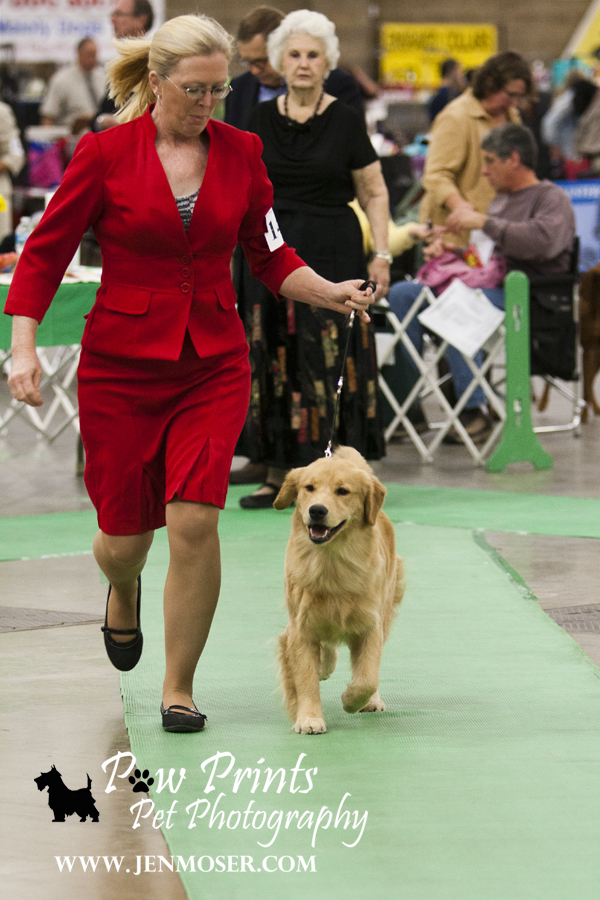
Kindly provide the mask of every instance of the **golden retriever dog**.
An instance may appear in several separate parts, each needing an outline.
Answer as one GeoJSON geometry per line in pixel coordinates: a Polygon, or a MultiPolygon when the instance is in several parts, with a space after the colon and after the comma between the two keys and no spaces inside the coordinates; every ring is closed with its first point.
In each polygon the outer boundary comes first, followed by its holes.
{"type": "Polygon", "coordinates": [[[335,669],[339,644],[348,644],[351,656],[352,678],[342,696],[343,709],[348,713],[384,711],[385,706],[378,692],[379,672],[383,648],[404,590],[402,561],[396,554],[394,528],[382,508],[386,491],[362,456],[353,448],[339,447],[332,456],[289,472],[273,505],[278,509],[286,508],[296,501],[285,563],[285,598],[290,620],[286,629],[279,637],[280,674],[286,707],[297,733],[316,734],[326,732],[320,697],[319,681],[329,678],[335,669]]]}

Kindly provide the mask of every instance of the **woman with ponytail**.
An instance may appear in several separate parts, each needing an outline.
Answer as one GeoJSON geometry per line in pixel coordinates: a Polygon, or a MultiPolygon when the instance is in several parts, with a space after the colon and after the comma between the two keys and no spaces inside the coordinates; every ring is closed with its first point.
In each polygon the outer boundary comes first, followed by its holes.
{"type": "Polygon", "coordinates": [[[166,525],[171,555],[164,596],[166,667],[161,709],[163,727],[168,731],[201,731],[206,720],[193,701],[193,677],[210,628],[221,585],[217,517],[224,504],[232,455],[248,409],[250,380],[245,337],[230,276],[230,255],[239,240],[253,272],[276,295],[348,314],[354,308],[366,322],[371,289],[361,292],[359,280],[334,284],[315,274],[282,240],[272,208],[272,191],[261,157],[260,139],[210,118],[218,102],[228,93],[228,68],[233,40],[212,18],[188,14],[168,21],[151,38],[119,41],[119,56],[110,66],[111,93],[120,107],[118,127],[83,137],[46,212],[21,255],[4,312],[14,316],[10,388],[16,399],[39,407],[42,370],[35,349],[35,334],[85,230],[92,226],[102,251],[102,281],[84,330],[78,380],[81,433],[86,453],[85,481],[98,515],[99,530],[94,541],[95,558],[110,583],[103,632],[108,657],[119,670],[132,670],[142,655],[141,574],[156,529],[166,525]]]}

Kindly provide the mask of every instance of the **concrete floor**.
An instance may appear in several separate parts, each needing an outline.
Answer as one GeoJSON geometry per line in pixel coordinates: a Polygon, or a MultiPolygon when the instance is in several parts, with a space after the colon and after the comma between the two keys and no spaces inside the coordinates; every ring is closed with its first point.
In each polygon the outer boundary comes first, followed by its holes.
{"type": "MultiPolygon", "coordinates": [[[[160,832],[130,828],[131,787],[119,787],[110,811],[96,824],[78,825],[75,816],[63,824],[51,823],[51,814],[32,779],[55,764],[68,787],[79,788],[92,760],[103,760],[128,749],[117,672],[107,664],[98,627],[104,616],[105,593],[91,555],[0,563],[0,607],[86,614],[88,623],[0,633],[0,675],[3,699],[0,751],[0,767],[3,774],[2,857],[0,877],[6,896],[19,900],[70,900],[81,897],[138,900],[183,900],[185,894],[177,876],[169,873],[143,875],[126,880],[106,874],[60,873],[54,858],[57,853],[73,856],[170,855],[160,832]]],[[[588,497],[600,497],[600,419],[583,427],[580,439],[568,433],[543,436],[542,444],[554,456],[554,470],[537,473],[528,464],[496,476],[475,467],[462,447],[442,447],[434,465],[422,465],[411,445],[391,443],[386,458],[373,466],[382,481],[588,497]]],[[[598,603],[600,563],[596,541],[498,533],[488,533],[487,539],[523,578],[545,610],[560,618],[565,609],[581,608],[586,631],[570,631],[593,660],[600,665],[600,611],[585,609],[598,603]]],[[[0,436],[0,518],[92,508],[81,479],[75,476],[75,434],[69,429],[50,446],[36,438],[28,425],[15,423],[8,436],[0,436]]],[[[550,413],[565,412],[555,400],[550,413]]],[[[104,786],[98,782],[94,789],[101,798],[104,786]]]]}

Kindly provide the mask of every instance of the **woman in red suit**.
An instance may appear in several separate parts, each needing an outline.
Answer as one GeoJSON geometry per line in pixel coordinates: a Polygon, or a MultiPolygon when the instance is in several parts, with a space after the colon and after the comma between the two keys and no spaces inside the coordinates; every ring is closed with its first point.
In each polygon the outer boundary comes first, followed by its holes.
{"type": "Polygon", "coordinates": [[[248,351],[230,277],[230,257],[240,240],[253,272],[277,295],[348,313],[353,308],[366,320],[370,298],[356,280],[335,285],[312,272],[282,240],[272,209],[272,190],[261,159],[261,140],[210,118],[218,101],[225,95],[233,40],[212,18],[190,15],[168,20],[150,40],[122,40],[110,73],[114,96],[123,105],[119,127],[83,138],[42,221],[27,242],[14,277],[5,311],[14,316],[10,386],[14,397],[37,407],[42,372],[35,349],[35,334],[85,229],[92,225],[102,250],[103,279],[84,331],[78,380],[81,431],[86,453],[86,484],[98,514],[99,530],[94,542],[95,558],[110,583],[103,634],[109,658],[121,671],[135,667],[143,649],[140,625],[141,574],[155,529],[167,525],[171,559],[164,592],[166,669],[161,710],[163,726],[168,731],[200,731],[206,722],[192,698],[194,672],[210,628],[221,585],[217,517],[224,504],[231,460],[249,402],[248,351]]]}

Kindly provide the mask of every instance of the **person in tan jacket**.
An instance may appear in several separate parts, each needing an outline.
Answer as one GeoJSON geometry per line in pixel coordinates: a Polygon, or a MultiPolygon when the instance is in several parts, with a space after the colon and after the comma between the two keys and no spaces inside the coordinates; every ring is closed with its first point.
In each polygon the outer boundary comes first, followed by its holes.
{"type": "Polygon", "coordinates": [[[19,131],[13,111],[8,104],[0,102],[0,241],[13,232],[12,215],[12,195],[13,191],[12,178],[18,175],[24,164],[25,160],[24,150],[20,138],[19,131]]]}
{"type": "MultiPolygon", "coordinates": [[[[496,126],[510,122],[520,123],[521,119],[517,109],[518,103],[533,92],[530,67],[518,54],[508,51],[490,58],[476,73],[472,87],[446,106],[435,119],[423,177],[423,184],[426,192],[421,204],[419,217],[422,222],[430,220],[433,225],[444,225],[448,214],[461,207],[484,213],[496,193],[482,174],[481,142],[486,133],[496,126]]],[[[467,243],[468,233],[455,236],[459,245],[467,243]]]]}

